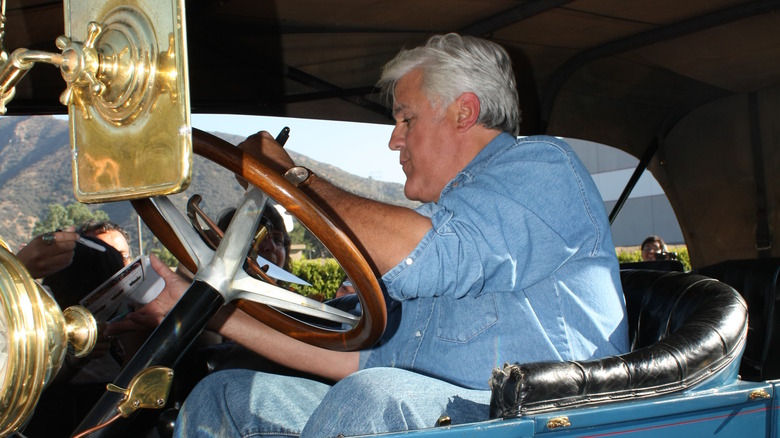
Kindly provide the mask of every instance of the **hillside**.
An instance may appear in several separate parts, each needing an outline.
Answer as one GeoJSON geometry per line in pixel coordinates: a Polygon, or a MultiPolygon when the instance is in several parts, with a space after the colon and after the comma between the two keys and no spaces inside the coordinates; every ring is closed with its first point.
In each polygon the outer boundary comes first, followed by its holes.
{"type": "MultiPolygon", "coordinates": [[[[76,202],[72,187],[68,122],[51,117],[0,117],[0,235],[14,250],[30,239],[32,229],[37,220],[47,213],[49,204],[58,203],[63,205],[76,202]]],[[[183,208],[189,197],[196,193],[204,197],[201,205],[211,217],[216,217],[220,211],[235,204],[242,194],[242,190],[231,173],[210,162],[195,156],[191,186],[184,193],[171,196],[175,204],[183,208]]],[[[296,163],[309,167],[319,175],[356,194],[390,203],[401,205],[415,205],[403,197],[402,184],[382,182],[353,175],[332,166],[295,153],[291,153],[296,163]]],[[[132,234],[133,248],[137,248],[137,216],[128,202],[116,202],[89,206],[106,211],[111,219],[126,228],[132,234]]],[[[233,144],[237,144],[242,138],[234,135],[213,133],[233,144]]],[[[144,241],[151,238],[147,229],[143,236],[144,241]]]]}

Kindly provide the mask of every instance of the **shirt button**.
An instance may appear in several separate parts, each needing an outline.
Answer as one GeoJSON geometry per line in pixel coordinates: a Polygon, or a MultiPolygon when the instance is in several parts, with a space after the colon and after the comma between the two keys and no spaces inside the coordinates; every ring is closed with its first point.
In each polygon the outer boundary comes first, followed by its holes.
{"type": "Polygon", "coordinates": [[[420,331],[416,331],[415,333],[415,337],[421,337],[422,333],[420,331]]]}
{"type": "Polygon", "coordinates": [[[407,258],[405,261],[405,263],[407,266],[412,264],[413,263],[413,259],[411,258],[407,258]]]}

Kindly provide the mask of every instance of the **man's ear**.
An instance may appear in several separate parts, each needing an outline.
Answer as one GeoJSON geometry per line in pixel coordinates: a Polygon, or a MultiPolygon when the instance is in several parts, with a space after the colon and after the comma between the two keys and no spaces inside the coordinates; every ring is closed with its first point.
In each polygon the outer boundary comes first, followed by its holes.
{"type": "Polygon", "coordinates": [[[467,130],[477,123],[480,111],[480,103],[478,97],[473,93],[467,92],[459,96],[456,101],[457,107],[457,126],[458,130],[467,130]]]}

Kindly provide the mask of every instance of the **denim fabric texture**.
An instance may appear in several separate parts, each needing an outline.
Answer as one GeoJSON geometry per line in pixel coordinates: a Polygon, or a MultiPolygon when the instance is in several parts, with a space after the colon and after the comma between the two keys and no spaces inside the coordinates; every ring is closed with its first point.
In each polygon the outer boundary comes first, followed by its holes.
{"type": "Polygon", "coordinates": [[[396,331],[386,333],[381,344],[361,353],[361,367],[397,367],[428,375],[465,387],[487,390],[491,370],[507,362],[529,362],[553,360],[579,360],[628,352],[627,325],[618,264],[604,204],[590,174],[566,142],[552,137],[542,136],[519,139],[503,133],[484,148],[476,158],[445,187],[438,202],[423,204],[417,211],[432,219],[433,227],[405,260],[382,277],[389,296],[401,303],[400,324],[396,331]]]}
{"type": "Polygon", "coordinates": [[[441,414],[450,416],[455,424],[487,420],[490,393],[487,384],[493,368],[508,362],[584,359],[627,352],[627,323],[617,261],[604,204],[587,170],[566,142],[550,137],[515,138],[503,133],[486,146],[469,165],[445,187],[438,202],[421,205],[417,211],[432,219],[433,229],[427,233],[409,257],[382,277],[388,295],[389,325],[379,344],[361,353],[361,370],[330,387],[321,383],[248,371],[224,371],[205,378],[185,401],[177,428],[177,436],[333,436],[409,430],[432,427],[441,414]]]}
{"type": "Polygon", "coordinates": [[[356,372],[332,386],[310,380],[246,370],[226,370],[209,376],[198,384],[186,401],[179,416],[174,436],[179,438],[192,437],[211,438],[234,437],[305,437],[316,438],[360,435],[402,430],[415,430],[433,427],[441,414],[450,416],[453,424],[467,424],[488,419],[490,392],[466,389],[408,371],[394,368],[373,368],[356,372]]]}

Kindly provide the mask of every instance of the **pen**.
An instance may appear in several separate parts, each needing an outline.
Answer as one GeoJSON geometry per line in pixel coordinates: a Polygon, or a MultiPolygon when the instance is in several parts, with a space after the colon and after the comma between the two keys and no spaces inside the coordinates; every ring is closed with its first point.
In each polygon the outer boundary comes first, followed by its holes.
{"type": "Polygon", "coordinates": [[[290,132],[290,128],[288,127],[284,127],[280,132],[276,138],[275,140],[276,140],[283,148],[285,144],[289,137],[290,132]]]}
{"type": "Polygon", "coordinates": [[[101,252],[105,252],[106,251],[105,247],[86,239],[82,237],[78,237],[80,238],[76,241],[90,248],[101,252]]]}

